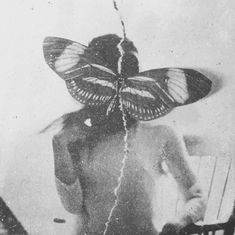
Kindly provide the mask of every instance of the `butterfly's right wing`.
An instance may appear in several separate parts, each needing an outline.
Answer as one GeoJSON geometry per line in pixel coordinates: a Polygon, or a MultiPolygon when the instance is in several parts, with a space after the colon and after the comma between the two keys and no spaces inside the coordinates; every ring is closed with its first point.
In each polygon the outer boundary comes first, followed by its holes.
{"type": "Polygon", "coordinates": [[[161,69],[156,69],[143,72],[140,73],[135,76],[128,78],[121,90],[121,99],[127,111],[135,118],[141,120],[151,120],[163,116],[174,108],[178,106],[189,104],[197,101],[206,96],[211,91],[211,81],[202,74],[192,69],[176,68],[163,68],[161,69]]]}
{"type": "Polygon", "coordinates": [[[110,69],[105,66],[105,62],[98,58],[92,49],[81,44],[73,41],[61,38],[55,37],[46,37],[43,43],[43,47],[44,57],[46,61],[50,68],[60,76],[66,83],[69,92],[75,99],[84,104],[91,105],[100,105],[105,104],[111,101],[114,96],[116,92],[116,80],[117,82],[116,74],[110,69]]]}

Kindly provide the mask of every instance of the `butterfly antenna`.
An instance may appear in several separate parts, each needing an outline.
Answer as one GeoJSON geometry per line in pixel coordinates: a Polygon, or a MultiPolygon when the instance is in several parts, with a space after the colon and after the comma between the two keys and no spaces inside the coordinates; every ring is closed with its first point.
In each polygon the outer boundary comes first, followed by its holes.
{"type": "Polygon", "coordinates": [[[116,1],[114,0],[113,1],[114,9],[116,10],[119,16],[120,21],[122,26],[123,36],[125,40],[126,38],[126,33],[125,24],[122,16],[119,9],[116,1]]]}

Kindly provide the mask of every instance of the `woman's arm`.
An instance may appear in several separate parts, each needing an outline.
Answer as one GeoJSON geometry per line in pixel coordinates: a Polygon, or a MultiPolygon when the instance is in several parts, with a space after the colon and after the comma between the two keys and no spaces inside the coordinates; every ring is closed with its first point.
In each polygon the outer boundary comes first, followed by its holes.
{"type": "Polygon", "coordinates": [[[83,200],[82,191],[80,183],[73,161],[71,154],[69,151],[68,147],[70,143],[74,142],[79,140],[79,130],[76,128],[71,128],[67,129],[64,129],[54,136],[52,142],[53,146],[54,158],[54,163],[57,189],[60,196],[61,201],[65,209],[69,212],[75,214],[80,214],[82,209],[82,204],[83,200]]]}
{"type": "MultiPolygon", "coordinates": [[[[175,179],[185,199],[186,203],[180,214],[179,218],[176,218],[176,223],[179,229],[191,223],[194,223],[203,218],[205,212],[206,206],[206,201],[202,191],[199,185],[195,176],[191,170],[188,164],[186,159],[188,156],[184,143],[181,137],[177,135],[173,129],[169,127],[165,127],[161,134],[163,142],[162,149],[162,157],[165,161],[168,167],[170,172],[175,179]]],[[[172,230],[172,226],[168,226],[163,227],[163,231],[170,228],[172,230]]],[[[165,234],[170,234],[169,232],[165,234]]]]}

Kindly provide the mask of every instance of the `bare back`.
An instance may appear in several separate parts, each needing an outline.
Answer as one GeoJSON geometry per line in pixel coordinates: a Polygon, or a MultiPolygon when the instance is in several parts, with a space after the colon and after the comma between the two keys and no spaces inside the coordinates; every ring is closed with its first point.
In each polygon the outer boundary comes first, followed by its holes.
{"type": "MultiPolygon", "coordinates": [[[[153,201],[156,196],[153,189],[160,175],[164,173],[161,165],[164,160],[169,169],[183,190],[188,200],[191,196],[187,192],[196,182],[195,178],[188,167],[185,157],[185,151],[179,138],[170,127],[164,126],[151,127],[140,123],[137,127],[131,128],[128,134],[128,156],[124,170],[124,176],[118,194],[118,205],[114,210],[107,234],[158,234],[153,225],[153,219],[158,212],[154,210],[153,201]]],[[[82,219],[83,228],[79,234],[103,234],[106,222],[111,209],[116,199],[114,190],[118,184],[118,180],[124,154],[124,133],[123,131],[100,138],[92,150],[82,144],[80,131],[78,130],[80,127],[65,130],[54,137],[54,148],[55,156],[61,154],[61,150],[64,146],[68,146],[67,162],[63,165],[63,169],[55,162],[56,167],[57,186],[65,208],[72,213],[78,214],[82,219]],[[72,177],[70,182],[64,182],[65,175],[72,177]],[[64,168],[67,163],[68,172],[64,172],[64,168]],[[72,196],[68,197],[68,190],[72,196]],[[76,193],[71,191],[72,187],[76,193]]]]}

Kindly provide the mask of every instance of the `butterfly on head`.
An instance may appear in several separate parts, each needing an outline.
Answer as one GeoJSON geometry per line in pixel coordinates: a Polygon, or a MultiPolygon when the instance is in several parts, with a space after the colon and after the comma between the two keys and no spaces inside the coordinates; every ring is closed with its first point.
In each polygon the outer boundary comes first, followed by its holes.
{"type": "Polygon", "coordinates": [[[195,102],[204,97],[210,92],[212,83],[209,79],[202,74],[192,69],[176,68],[162,68],[139,72],[139,65],[137,55],[137,49],[131,41],[125,38],[123,39],[113,34],[109,34],[92,39],[88,46],[66,39],[55,37],[46,37],[43,44],[44,57],[47,63],[66,83],[69,93],[77,100],[83,104],[90,106],[107,106],[107,115],[111,112],[121,103],[124,110],[133,118],[139,120],[151,120],[162,116],[168,113],[175,107],[188,104],[195,102]]]}

